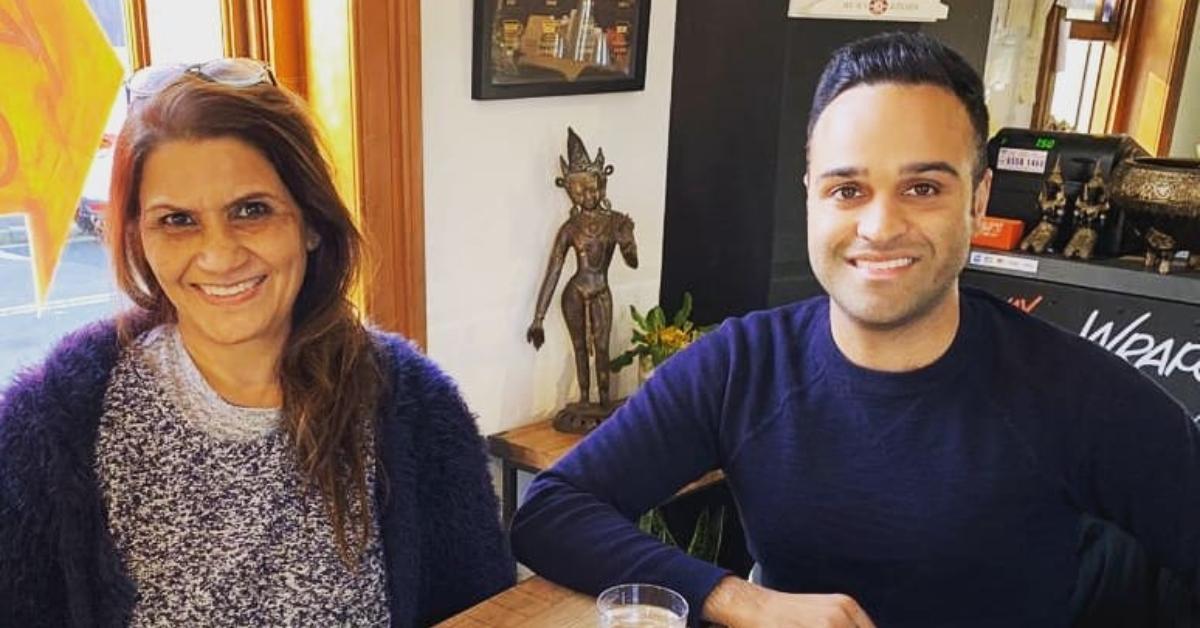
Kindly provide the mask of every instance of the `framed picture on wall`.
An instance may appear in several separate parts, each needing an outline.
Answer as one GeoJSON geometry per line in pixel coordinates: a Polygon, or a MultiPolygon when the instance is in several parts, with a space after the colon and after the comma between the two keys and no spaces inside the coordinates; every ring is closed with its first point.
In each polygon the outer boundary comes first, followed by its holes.
{"type": "Polygon", "coordinates": [[[475,0],[472,82],[472,98],[482,100],[639,90],[644,89],[650,6],[650,0],[475,0]]]}

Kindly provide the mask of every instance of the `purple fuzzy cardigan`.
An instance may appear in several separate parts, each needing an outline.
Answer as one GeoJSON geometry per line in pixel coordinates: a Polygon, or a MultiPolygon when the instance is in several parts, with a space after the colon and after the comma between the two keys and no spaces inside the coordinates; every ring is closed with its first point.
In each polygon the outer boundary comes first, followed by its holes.
{"type": "MultiPolygon", "coordinates": [[[[112,322],[93,325],[66,337],[39,368],[20,375],[0,400],[0,626],[43,627],[127,626],[137,594],[110,536],[95,473],[96,440],[104,393],[120,351],[112,322]]],[[[391,395],[381,405],[378,458],[382,485],[377,502],[388,580],[389,607],[393,626],[427,626],[514,584],[514,564],[499,522],[483,444],[473,419],[450,379],[403,340],[393,335],[374,334],[391,395]]]]}

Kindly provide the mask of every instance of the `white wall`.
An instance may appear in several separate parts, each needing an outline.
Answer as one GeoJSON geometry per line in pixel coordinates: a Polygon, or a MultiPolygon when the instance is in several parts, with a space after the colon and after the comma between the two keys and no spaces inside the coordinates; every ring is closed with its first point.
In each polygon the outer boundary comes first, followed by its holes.
{"type": "MultiPolygon", "coordinates": [[[[485,435],[545,417],[576,396],[573,361],[558,295],[575,266],[569,260],[545,321],[546,343],[538,353],[523,338],[533,315],[536,296],[554,234],[568,215],[569,199],[554,183],[560,154],[566,154],[566,126],[573,125],[593,155],[600,146],[615,169],[607,187],[615,210],[629,214],[635,220],[641,268],[630,271],[616,255],[609,275],[614,301],[613,356],[625,348],[629,338],[628,305],[645,306],[657,302],[661,265],[669,110],[676,0],[656,0],[652,3],[646,86],[641,92],[476,102],[470,99],[472,0],[422,0],[422,24],[426,269],[429,355],[457,380],[485,435]]],[[[621,394],[632,390],[634,375],[628,367],[619,380],[621,394]]]]}
{"type": "Polygon", "coordinates": [[[1200,18],[1194,24],[1189,54],[1187,59],[1171,147],[1170,156],[1177,157],[1198,158],[1197,148],[1200,144],[1200,18]]]}

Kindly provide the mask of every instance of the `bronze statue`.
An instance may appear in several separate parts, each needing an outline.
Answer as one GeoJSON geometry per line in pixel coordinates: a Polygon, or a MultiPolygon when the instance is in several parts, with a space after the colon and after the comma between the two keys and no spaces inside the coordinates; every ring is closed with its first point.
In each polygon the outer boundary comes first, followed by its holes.
{"type": "Polygon", "coordinates": [[[1077,200],[1074,214],[1076,230],[1062,253],[1066,257],[1078,257],[1084,260],[1090,259],[1106,221],[1109,209],[1109,199],[1099,161],[1094,168],[1092,177],[1084,186],[1077,200]]]}
{"type": "Polygon", "coordinates": [[[614,170],[612,165],[606,165],[602,149],[598,149],[594,161],[590,158],[582,141],[572,128],[568,128],[568,160],[560,159],[561,175],[554,184],[565,189],[572,203],[569,219],[558,230],[538,297],[533,321],[525,337],[537,350],[544,342],[543,320],[558,282],[568,250],[574,250],[577,266],[576,272],[567,282],[562,295],[562,310],[573,345],[580,401],[569,405],[557,415],[553,424],[561,431],[586,433],[615,410],[609,386],[609,341],[612,323],[612,299],[607,280],[607,272],[616,247],[630,268],[637,268],[638,263],[633,221],[627,215],[613,211],[606,195],[607,178],[614,170]],[[591,403],[590,356],[594,356],[599,403],[591,403]]]}
{"type": "Polygon", "coordinates": [[[1020,250],[1041,253],[1051,250],[1057,237],[1060,226],[1065,215],[1067,202],[1060,162],[1056,160],[1052,172],[1044,181],[1038,196],[1038,204],[1041,211],[1041,220],[1030,233],[1025,236],[1019,246],[1020,250]]]}
{"type": "Polygon", "coordinates": [[[1158,273],[1165,275],[1170,273],[1172,260],[1175,256],[1178,246],[1176,240],[1169,235],[1151,226],[1145,236],[1147,247],[1145,254],[1145,268],[1156,268],[1158,273]]]}

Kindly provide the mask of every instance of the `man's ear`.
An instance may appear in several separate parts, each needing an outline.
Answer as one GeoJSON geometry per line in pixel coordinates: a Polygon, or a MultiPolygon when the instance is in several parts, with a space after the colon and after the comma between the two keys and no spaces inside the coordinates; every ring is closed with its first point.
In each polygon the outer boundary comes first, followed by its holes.
{"type": "Polygon", "coordinates": [[[975,188],[973,196],[972,217],[972,221],[973,231],[977,232],[986,213],[990,196],[991,187],[993,179],[993,171],[990,168],[986,169],[975,188]]]}

